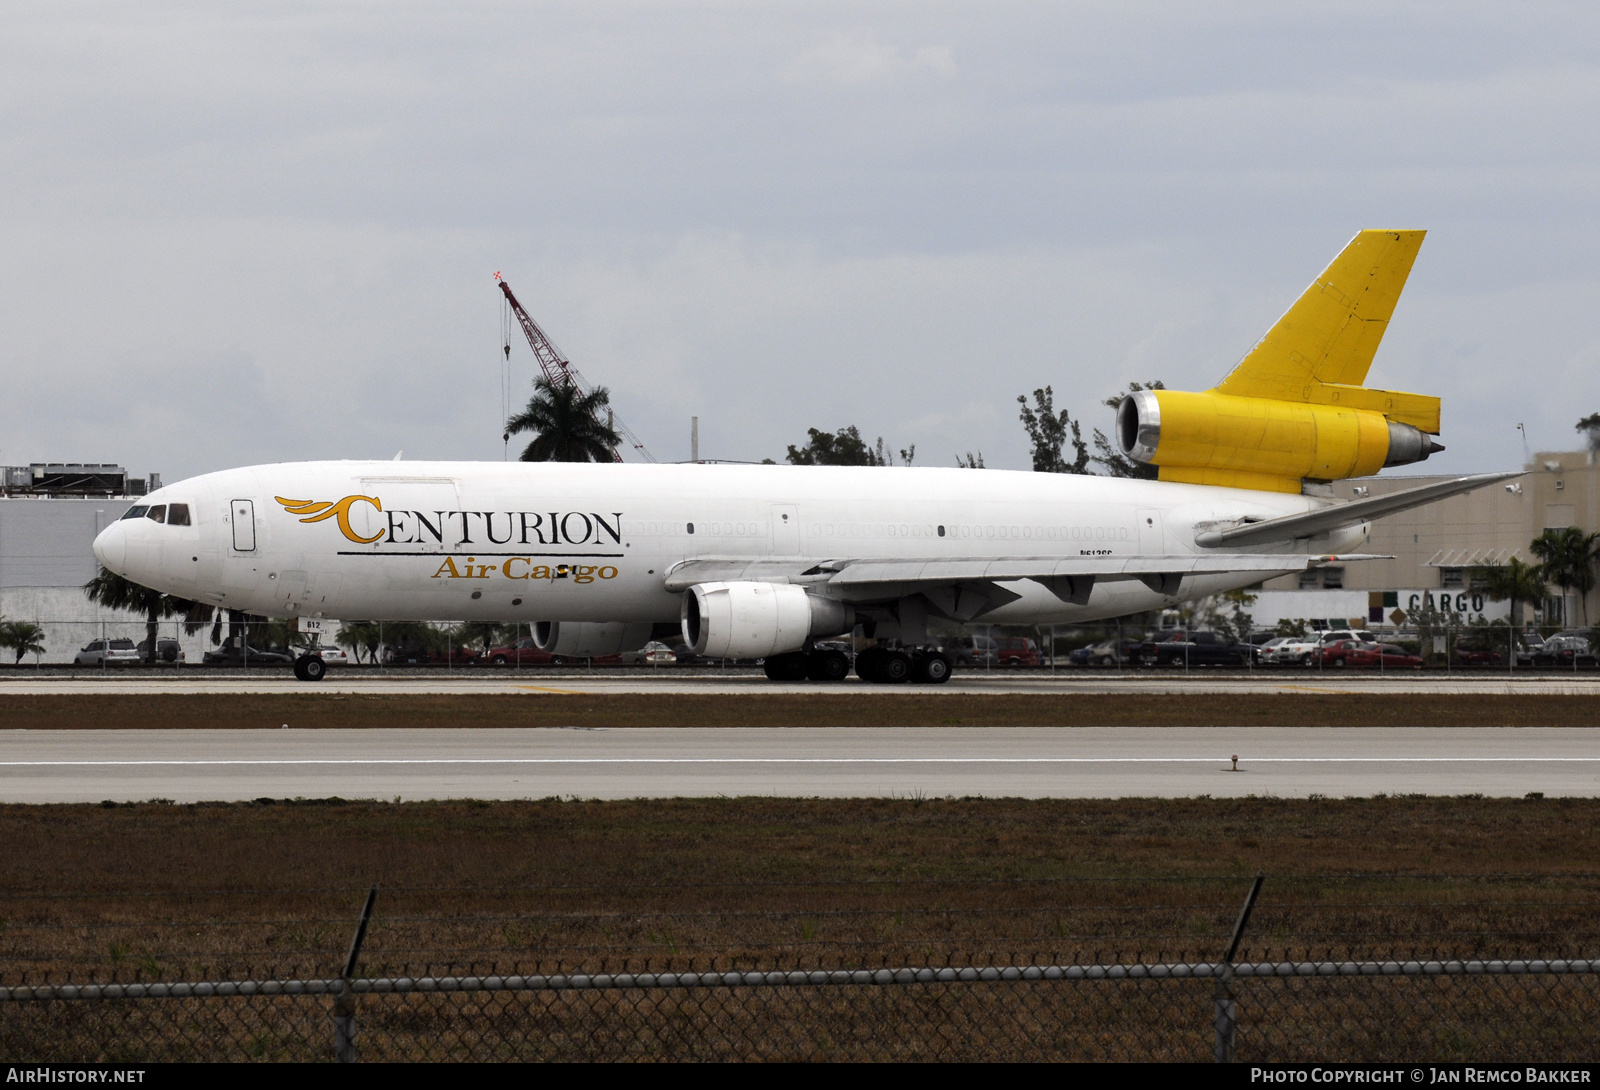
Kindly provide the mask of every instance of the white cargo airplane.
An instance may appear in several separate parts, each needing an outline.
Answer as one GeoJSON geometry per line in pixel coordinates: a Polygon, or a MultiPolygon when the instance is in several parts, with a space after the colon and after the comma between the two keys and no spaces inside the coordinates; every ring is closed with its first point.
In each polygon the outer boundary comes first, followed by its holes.
{"type": "MultiPolygon", "coordinates": [[[[601,656],[639,647],[668,625],[700,656],[764,658],[771,678],[837,681],[848,675],[849,659],[812,643],[861,627],[879,646],[857,658],[857,673],[872,681],[944,682],[953,665],[927,634],[929,622],[1033,625],[1089,621],[1159,608],[1330,562],[1356,561],[1373,519],[1516,475],[1503,473],[1458,478],[1375,498],[1338,503],[1326,482],[1428,458],[1439,430],[1439,400],[1361,386],[1422,239],[1421,231],[1363,231],[1217,388],[1203,393],[1144,391],[1125,399],[1117,411],[1116,438],[1127,455],[1159,467],[1159,481],[1043,473],[917,468],[344,461],[263,465],[202,475],[150,493],[98,537],[93,548],[103,567],[147,586],[212,605],[270,616],[531,622],[539,647],[567,657],[601,656]]],[[[322,660],[303,655],[295,672],[306,681],[322,676],[322,660]]]]}

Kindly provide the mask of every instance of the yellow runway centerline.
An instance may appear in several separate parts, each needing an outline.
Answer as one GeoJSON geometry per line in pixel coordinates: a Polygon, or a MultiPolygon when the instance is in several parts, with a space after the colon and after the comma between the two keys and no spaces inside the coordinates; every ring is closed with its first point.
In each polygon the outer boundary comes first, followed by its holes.
{"type": "Polygon", "coordinates": [[[585,695],[583,691],[526,685],[519,685],[518,688],[530,691],[563,695],[585,695]]]}

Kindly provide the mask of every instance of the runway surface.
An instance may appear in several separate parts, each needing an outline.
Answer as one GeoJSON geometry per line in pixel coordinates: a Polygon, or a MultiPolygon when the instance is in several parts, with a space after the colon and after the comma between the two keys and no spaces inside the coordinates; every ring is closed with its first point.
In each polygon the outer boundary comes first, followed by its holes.
{"type": "Polygon", "coordinates": [[[0,695],[245,693],[504,694],[697,694],[850,693],[865,696],[907,694],[1083,694],[1326,693],[1531,694],[1600,696],[1600,674],[1523,673],[1362,673],[1290,670],[1250,673],[1210,671],[1140,671],[1122,675],[1082,671],[1044,672],[965,671],[941,686],[874,685],[854,679],[834,684],[771,682],[757,672],[719,673],[652,671],[648,670],[558,673],[481,670],[417,673],[335,669],[320,683],[304,683],[283,672],[217,674],[198,670],[188,674],[90,674],[78,675],[13,673],[0,678],[0,695]]]}
{"type": "Polygon", "coordinates": [[[1600,728],[953,728],[937,728],[361,730],[0,731],[0,802],[50,802],[243,800],[261,797],[442,799],[686,797],[761,795],[836,797],[1003,796],[1015,797],[1368,796],[1378,793],[1592,796],[1600,794],[1600,728]]]}

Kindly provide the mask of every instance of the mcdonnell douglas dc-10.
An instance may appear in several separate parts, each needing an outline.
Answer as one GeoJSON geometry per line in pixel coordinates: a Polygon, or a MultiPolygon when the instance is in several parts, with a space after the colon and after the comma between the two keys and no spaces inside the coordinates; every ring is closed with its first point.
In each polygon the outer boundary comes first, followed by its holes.
{"type": "MultiPolygon", "coordinates": [[[[1220,384],[1204,392],[1141,390],[1120,402],[1115,438],[1127,456],[1158,467],[1159,480],[950,468],[340,461],[264,465],[206,474],[153,491],[98,537],[93,547],[102,566],[137,583],[220,608],[271,616],[530,622],[539,648],[567,657],[601,656],[641,647],[666,625],[699,656],[763,658],[773,679],[837,681],[848,676],[850,659],[815,642],[861,629],[877,646],[857,656],[856,673],[869,681],[942,683],[953,666],[928,629],[976,622],[1023,625],[1083,622],[1160,608],[1330,562],[1358,560],[1371,520],[1515,475],[1466,476],[1373,498],[1337,502],[1327,482],[1424,460],[1439,447],[1440,403],[1436,397],[1366,388],[1366,375],[1423,239],[1424,231],[1361,231],[1220,384]]],[[[306,654],[295,665],[302,679],[321,678],[323,661],[306,654]]]]}

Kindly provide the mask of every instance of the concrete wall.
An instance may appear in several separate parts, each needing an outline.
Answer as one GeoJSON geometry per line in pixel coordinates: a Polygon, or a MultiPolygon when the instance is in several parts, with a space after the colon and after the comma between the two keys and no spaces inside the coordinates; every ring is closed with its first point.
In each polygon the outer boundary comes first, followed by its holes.
{"type": "MultiPolygon", "coordinates": [[[[1518,488],[1495,485],[1375,521],[1366,551],[1393,555],[1393,559],[1352,563],[1343,570],[1343,590],[1392,591],[1410,588],[1441,590],[1445,569],[1461,569],[1508,560],[1512,555],[1532,564],[1528,543],[1545,529],[1576,525],[1586,533],[1600,531],[1600,467],[1591,453],[1581,452],[1538,453],[1526,467],[1527,475],[1510,483],[1518,488]]],[[[1356,488],[1364,488],[1373,497],[1452,477],[1436,474],[1432,476],[1386,476],[1333,482],[1334,493],[1342,499],[1356,498],[1356,488]]],[[[1303,590],[1297,575],[1266,582],[1265,591],[1303,590]]],[[[1600,618],[1600,591],[1597,587],[1586,602],[1590,621],[1600,618]]],[[[1569,624],[1582,619],[1583,606],[1575,600],[1568,604],[1569,624]]],[[[1507,615],[1503,603],[1500,612],[1484,611],[1490,617],[1507,615]]]]}
{"type": "MultiPolygon", "coordinates": [[[[102,636],[131,638],[136,644],[146,637],[142,617],[119,611],[109,611],[90,603],[80,588],[98,573],[91,546],[100,529],[121,516],[135,502],[132,498],[88,499],[4,497],[0,499],[0,618],[37,622],[44,628],[46,651],[39,660],[48,663],[70,662],[77,649],[102,636]]],[[[202,634],[181,640],[190,661],[199,662],[208,635],[202,634]]],[[[161,628],[161,636],[174,636],[179,626],[166,621],[161,628]]],[[[0,663],[12,662],[10,651],[0,651],[0,663]]]]}

